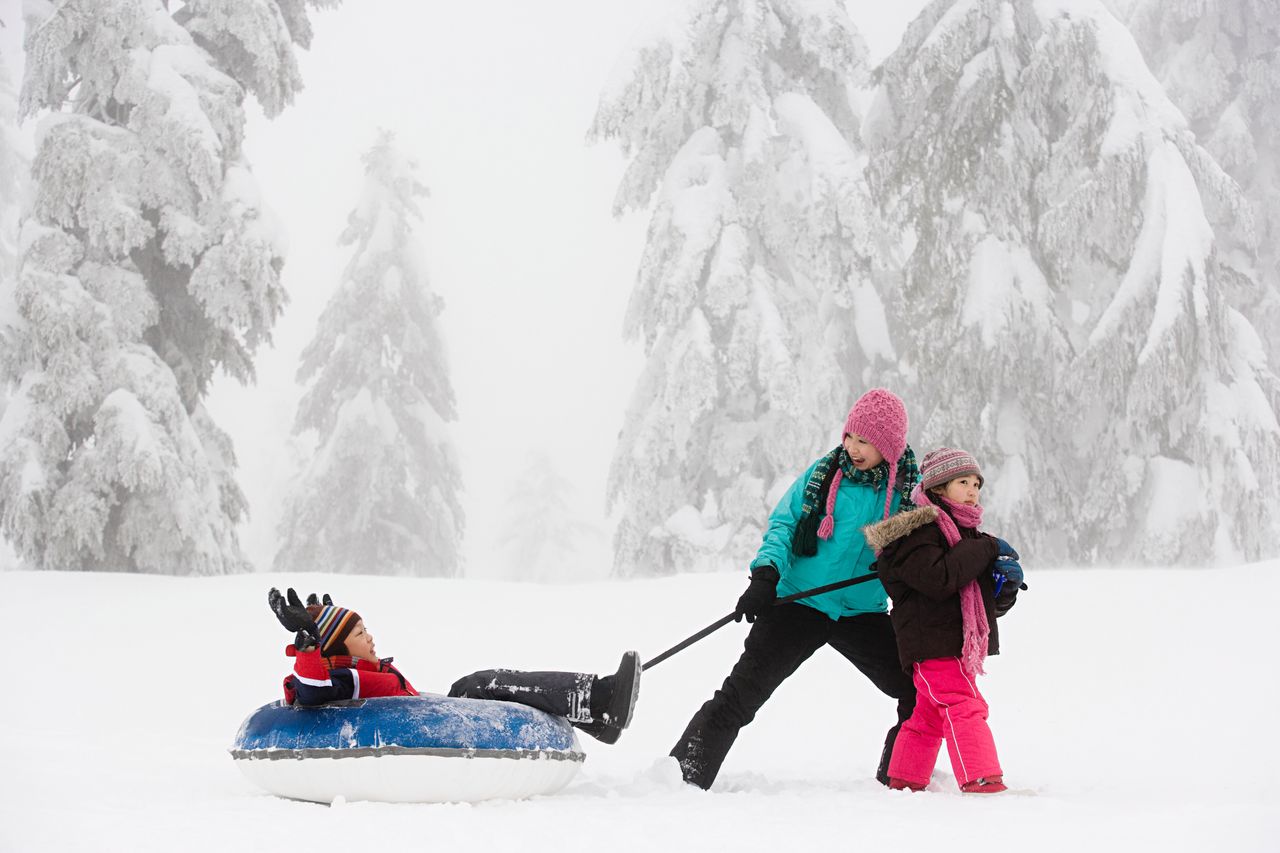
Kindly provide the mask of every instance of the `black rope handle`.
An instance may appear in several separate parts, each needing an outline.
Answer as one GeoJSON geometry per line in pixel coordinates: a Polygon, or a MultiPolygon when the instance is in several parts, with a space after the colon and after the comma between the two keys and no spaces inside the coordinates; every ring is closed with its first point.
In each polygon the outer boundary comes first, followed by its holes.
{"type": "MultiPolygon", "coordinates": [[[[707,636],[734,620],[735,613],[730,613],[703,629],[643,664],[642,671],[646,671],[707,636]]],[[[879,578],[875,572],[836,582],[789,595],[774,601],[775,606],[822,594],[879,578]]]]}

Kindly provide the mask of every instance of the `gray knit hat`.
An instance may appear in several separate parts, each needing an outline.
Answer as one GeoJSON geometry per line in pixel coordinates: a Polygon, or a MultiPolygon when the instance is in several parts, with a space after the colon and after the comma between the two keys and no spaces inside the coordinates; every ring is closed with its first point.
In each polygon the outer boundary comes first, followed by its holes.
{"type": "Polygon", "coordinates": [[[943,485],[960,476],[973,475],[977,477],[980,487],[984,481],[981,471],[975,458],[965,450],[942,447],[925,454],[920,466],[921,489],[926,491],[943,485]]]}

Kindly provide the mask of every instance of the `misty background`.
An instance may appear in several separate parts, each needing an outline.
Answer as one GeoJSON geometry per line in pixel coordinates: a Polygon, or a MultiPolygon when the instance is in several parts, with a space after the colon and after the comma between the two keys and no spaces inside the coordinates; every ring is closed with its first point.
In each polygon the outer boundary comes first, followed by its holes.
{"type": "MultiPolygon", "coordinates": [[[[295,51],[303,87],[292,103],[269,120],[254,97],[245,99],[244,155],[284,242],[281,284],[289,301],[253,360],[257,381],[245,386],[219,373],[204,398],[208,413],[232,440],[249,516],[235,527],[246,559],[258,571],[270,569],[289,492],[316,451],[316,434],[291,434],[302,389],[295,377],[300,357],[353,254],[338,242],[366,182],[361,158],[387,130],[429,190],[418,235],[429,290],[443,299],[437,318],[458,415],[448,428],[462,484],[461,570],[465,577],[564,580],[742,566],[780,484],[756,473],[760,499],[736,519],[724,507],[707,508],[696,485],[680,498],[703,514],[668,525],[667,535],[696,543],[694,556],[637,547],[617,566],[613,529],[642,498],[625,481],[614,489],[614,513],[605,511],[609,481],[647,359],[640,341],[623,339],[624,318],[642,266],[654,203],[613,216],[613,205],[631,159],[606,129],[587,139],[608,97],[646,73],[637,52],[657,39],[681,46],[683,3],[571,2],[459,6],[385,1],[309,11],[314,32],[309,49],[295,51]],[[532,530],[556,531],[550,554],[532,530]],[[528,515],[541,502],[555,510],[528,515]]],[[[1035,51],[1011,36],[1007,52],[985,20],[1033,16],[1023,4],[934,2],[912,30],[907,29],[926,4],[852,2],[843,5],[865,48],[857,74],[850,161],[867,179],[859,213],[884,245],[858,247],[865,275],[846,284],[879,292],[876,307],[894,328],[894,292],[934,300],[944,323],[969,310],[1001,312],[1001,293],[981,292],[961,305],[943,290],[980,261],[1025,272],[1020,248],[983,243],[956,274],[915,251],[919,230],[894,216],[954,217],[961,234],[977,220],[1023,234],[1026,222],[949,206],[958,187],[979,207],[1002,192],[1013,196],[1042,169],[1087,174],[1093,160],[1012,169],[998,188],[962,181],[912,196],[920,181],[893,158],[922,139],[964,161],[999,155],[964,148],[966,122],[939,108],[911,129],[907,100],[941,92],[936,80],[910,91],[928,73],[963,73],[961,89],[982,76],[984,61],[964,55],[966,37],[993,44],[977,56],[1000,57],[1008,81],[1017,61],[1034,66],[1035,51]],[[931,68],[926,52],[941,42],[962,59],[931,68]]],[[[826,377],[839,392],[806,414],[814,420],[772,475],[791,477],[834,439],[848,405],[867,387],[886,383],[906,396],[917,453],[940,441],[971,447],[991,463],[991,498],[999,519],[1015,526],[1036,515],[1025,534],[1058,563],[1095,562],[1127,535],[1129,498],[1095,511],[1115,529],[1089,553],[1042,530],[1081,520],[1049,518],[1042,492],[1073,489],[1062,472],[1078,467],[1075,448],[1044,435],[1060,419],[1033,400],[1019,414],[956,404],[956,414],[937,420],[946,395],[920,380],[921,351],[945,361],[948,337],[934,330],[884,347],[866,329],[865,300],[836,297],[861,347],[859,369],[826,377]],[[1010,450],[990,435],[1021,417],[1019,430],[1042,438],[1010,450]]],[[[1171,94],[1187,79],[1187,62],[1152,53],[1150,71],[1132,68],[1120,18],[1151,44],[1167,43],[1154,3],[1081,4],[1075,19],[1105,16],[1098,66],[1138,94],[1140,135],[1183,133],[1175,111],[1157,104],[1147,76],[1162,75],[1171,94]]],[[[1273,255],[1258,256],[1252,227],[1237,227],[1210,210],[1212,237],[1242,273],[1221,287],[1256,294],[1235,302],[1272,352],[1274,297],[1273,255]]],[[[1242,452],[1265,475],[1275,443],[1274,361],[1221,354],[1217,339],[1204,346],[1249,377],[1221,385],[1223,395],[1251,394],[1240,420],[1261,423],[1242,452]]],[[[1010,357],[979,367],[1002,383],[996,391],[1043,391],[1039,374],[1010,372],[1009,363],[1054,357],[1056,346],[1080,348],[1070,329],[1024,322],[1013,309],[999,328],[982,330],[1018,344],[1010,357]]],[[[1186,469],[1211,468],[1210,508],[1228,513],[1235,462],[1199,457],[1174,435],[1178,461],[1143,475],[1119,464],[1117,476],[1143,481],[1143,492],[1202,494],[1186,469]]],[[[1276,506],[1262,499],[1244,546],[1207,521],[1215,547],[1196,552],[1179,543],[1149,556],[1178,564],[1275,555],[1276,506]]],[[[1213,387],[1188,403],[1154,387],[1145,412],[1156,421],[1176,410],[1206,442],[1233,447],[1239,442],[1213,387]]],[[[24,74],[22,11],[15,0],[0,3],[0,53],[16,90],[24,74]]],[[[1102,419],[1126,420],[1137,370],[1111,381],[1100,371],[1102,419]]],[[[1067,314],[1100,324],[1109,296],[1059,293],[1067,314]]],[[[1141,186],[1113,200],[1118,218],[1150,216],[1141,186]]],[[[1053,235],[1024,251],[1047,271],[1097,252],[1052,260],[1053,235]]],[[[1117,320],[1121,346],[1135,350],[1147,332],[1117,320]]],[[[1117,436],[1109,432],[1084,448],[1089,457],[1111,454],[1117,436]]],[[[32,157],[39,116],[24,122],[18,141],[32,157]]],[[[1228,29],[1248,4],[1223,3],[1217,23],[1228,29]]],[[[991,399],[990,384],[963,385],[970,403],[991,399]]],[[[1207,155],[1199,180],[1230,182],[1207,155]]],[[[1023,296],[1035,288],[1036,272],[1006,283],[1023,296]]],[[[1013,105],[1006,127],[1040,120],[1013,105]]],[[[1150,522],[1170,508],[1143,504],[1134,514],[1150,522]]],[[[651,513],[675,519],[674,507],[658,508],[635,523],[645,536],[651,513]]],[[[1195,347],[1184,366],[1191,377],[1215,369],[1195,364],[1195,347]]],[[[1276,486],[1264,476],[1249,495],[1270,496],[1276,486]]],[[[1122,272],[1130,264],[1127,245],[1110,258],[1122,272]]],[[[948,110],[984,112],[958,95],[948,110]]],[[[1206,201],[1209,208],[1236,209],[1232,198],[1206,201]]],[[[962,245],[964,237],[939,235],[941,247],[962,245]]],[[[811,147],[814,127],[793,119],[811,147]]]]}

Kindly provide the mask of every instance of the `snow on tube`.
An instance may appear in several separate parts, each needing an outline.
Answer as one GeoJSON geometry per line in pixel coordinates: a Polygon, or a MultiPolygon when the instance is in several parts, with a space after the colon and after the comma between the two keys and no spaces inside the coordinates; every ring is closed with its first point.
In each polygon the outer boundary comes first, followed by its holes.
{"type": "Polygon", "coordinates": [[[259,708],[243,722],[230,753],[246,777],[275,796],[330,804],[337,798],[391,802],[474,802],[489,799],[516,799],[559,791],[575,776],[585,758],[572,727],[565,719],[514,703],[424,695],[353,700],[314,707],[289,706],[277,701],[259,708]]]}

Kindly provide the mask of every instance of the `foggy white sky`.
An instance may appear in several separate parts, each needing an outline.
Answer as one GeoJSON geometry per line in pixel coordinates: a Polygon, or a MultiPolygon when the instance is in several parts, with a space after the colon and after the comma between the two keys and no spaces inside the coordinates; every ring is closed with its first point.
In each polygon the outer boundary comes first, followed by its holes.
{"type": "MultiPolygon", "coordinates": [[[[420,161],[422,178],[431,191],[422,232],[434,287],[447,303],[441,319],[460,411],[455,430],[467,491],[466,572],[479,577],[507,574],[494,547],[504,522],[505,484],[520,470],[529,447],[543,447],[577,489],[583,519],[604,526],[604,486],[612,451],[642,359],[640,349],[621,340],[622,317],[641,250],[647,212],[615,220],[610,209],[624,160],[614,146],[585,143],[600,91],[631,35],[679,0],[552,0],[536,4],[512,0],[462,4],[415,0],[363,0],[314,16],[313,49],[299,55],[306,88],[293,106],[269,122],[253,107],[245,146],[264,196],[289,237],[284,281],[292,300],[275,329],[275,347],[260,352],[257,387],[218,383],[209,408],[234,439],[252,518],[241,534],[247,554],[261,568],[270,567],[281,498],[304,450],[287,439],[299,393],[293,379],[299,354],[350,256],[335,245],[362,181],[360,157],[382,126],[397,132],[401,146],[420,161]]],[[[886,56],[923,1],[889,4],[852,0],[847,5],[877,60],[886,56]]],[[[0,48],[16,82],[20,77],[20,0],[0,0],[0,48]]],[[[578,555],[606,574],[612,559],[604,535],[590,553],[578,555]]]]}

